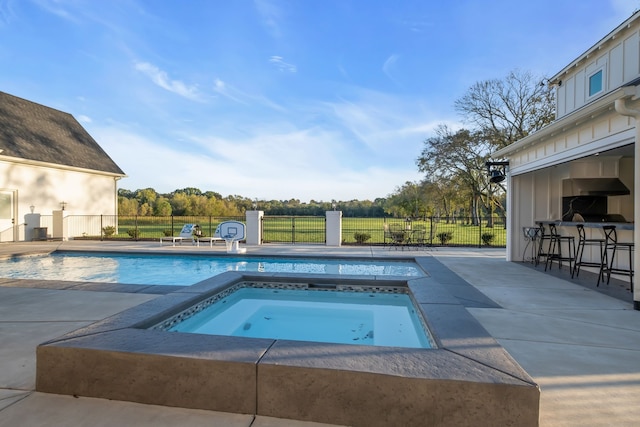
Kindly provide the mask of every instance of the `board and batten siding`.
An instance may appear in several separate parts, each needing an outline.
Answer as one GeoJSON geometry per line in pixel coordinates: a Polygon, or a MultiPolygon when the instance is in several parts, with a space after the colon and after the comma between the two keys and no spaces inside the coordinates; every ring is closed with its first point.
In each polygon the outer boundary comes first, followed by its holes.
{"type": "Polygon", "coordinates": [[[640,28],[636,25],[630,28],[623,28],[619,33],[612,35],[610,39],[599,45],[597,49],[575,62],[574,66],[557,75],[554,80],[563,82],[557,86],[556,98],[556,119],[561,118],[579,109],[598,98],[640,77],[640,28]],[[588,96],[589,77],[599,70],[603,70],[603,90],[593,96],[588,96]]]}

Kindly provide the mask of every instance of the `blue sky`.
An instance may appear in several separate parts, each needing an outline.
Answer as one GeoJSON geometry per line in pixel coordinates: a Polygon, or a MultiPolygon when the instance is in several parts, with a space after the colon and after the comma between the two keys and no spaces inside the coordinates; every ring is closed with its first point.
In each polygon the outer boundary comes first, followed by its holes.
{"type": "Polygon", "coordinates": [[[189,187],[258,199],[343,200],[384,198],[405,182],[423,179],[414,163],[437,124],[462,125],[452,103],[477,81],[502,77],[515,68],[550,77],[607,34],[640,7],[640,0],[452,0],[181,0],[0,0],[0,90],[73,114],[127,174],[119,186],[130,190],[151,187],[162,193],[189,187]]]}

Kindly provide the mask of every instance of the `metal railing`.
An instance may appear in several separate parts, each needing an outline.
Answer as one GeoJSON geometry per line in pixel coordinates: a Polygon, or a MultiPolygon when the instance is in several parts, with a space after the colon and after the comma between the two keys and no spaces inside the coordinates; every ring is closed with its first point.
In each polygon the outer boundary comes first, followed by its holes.
{"type": "Polygon", "coordinates": [[[264,243],[317,243],[322,244],[326,242],[326,217],[322,216],[264,216],[262,223],[262,234],[264,243]]]}
{"type": "MultiPolygon", "coordinates": [[[[105,215],[71,215],[64,218],[67,235],[71,238],[78,239],[122,239],[143,240],[158,239],[165,236],[178,235],[184,224],[199,224],[205,236],[212,236],[219,223],[230,220],[244,221],[245,217],[181,216],[169,216],[165,217],[155,216],[127,216],[105,215]]],[[[47,216],[41,216],[41,224],[49,224],[47,216]]]]}
{"type": "Polygon", "coordinates": [[[417,219],[383,218],[347,218],[342,220],[342,240],[344,244],[357,244],[359,240],[364,240],[361,244],[376,245],[388,245],[393,243],[392,239],[386,230],[395,227],[408,232],[420,229],[424,230],[423,237],[420,242],[414,241],[413,244],[424,244],[432,246],[485,246],[506,247],[506,228],[504,219],[496,217],[489,222],[489,218],[481,218],[475,221],[468,217],[451,217],[447,218],[435,217],[429,217],[417,219]]]}
{"type": "MultiPolygon", "coordinates": [[[[489,246],[502,247],[506,246],[506,231],[504,218],[494,217],[490,222],[488,217],[474,221],[468,217],[431,217],[416,219],[384,218],[359,218],[343,217],[342,222],[342,244],[388,245],[393,243],[386,230],[393,227],[408,231],[419,229],[425,230],[420,244],[434,246],[489,246]]],[[[212,236],[218,224],[226,220],[246,221],[246,217],[180,216],[125,216],[103,215],[71,215],[64,218],[67,237],[75,239],[116,239],[149,240],[171,235],[178,235],[183,225],[189,223],[199,224],[205,236],[212,236]]],[[[305,243],[324,244],[326,240],[326,216],[264,216],[261,223],[263,243],[305,243]]],[[[43,215],[41,219],[41,227],[48,227],[48,234],[52,233],[52,217],[43,215]]],[[[408,243],[419,244],[415,241],[408,243]]]]}

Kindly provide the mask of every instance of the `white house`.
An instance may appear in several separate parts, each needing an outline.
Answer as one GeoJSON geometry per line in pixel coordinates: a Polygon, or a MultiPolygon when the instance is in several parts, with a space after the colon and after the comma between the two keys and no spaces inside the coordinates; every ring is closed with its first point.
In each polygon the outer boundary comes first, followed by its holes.
{"type": "Polygon", "coordinates": [[[117,181],[126,175],[78,122],[72,115],[4,93],[0,91],[0,241],[31,240],[31,232],[34,226],[39,226],[39,214],[63,217],[59,214],[90,215],[117,215],[117,181]]]}
{"type": "MultiPolygon", "coordinates": [[[[637,142],[640,130],[637,122],[640,115],[640,12],[636,12],[629,18],[550,79],[548,83],[555,87],[557,98],[556,120],[544,128],[494,153],[494,159],[509,159],[507,206],[508,212],[508,227],[507,258],[514,261],[521,259],[526,243],[522,227],[532,226],[538,221],[562,220],[563,234],[576,233],[574,214],[582,213],[591,233],[601,233],[601,223],[618,224],[620,239],[640,241],[638,229],[632,225],[640,220],[640,210],[635,208],[635,202],[640,200],[640,169],[637,142]]],[[[634,308],[640,310],[640,287],[634,286],[634,308]]],[[[635,250],[634,265],[638,265],[639,255],[635,250]]]]}

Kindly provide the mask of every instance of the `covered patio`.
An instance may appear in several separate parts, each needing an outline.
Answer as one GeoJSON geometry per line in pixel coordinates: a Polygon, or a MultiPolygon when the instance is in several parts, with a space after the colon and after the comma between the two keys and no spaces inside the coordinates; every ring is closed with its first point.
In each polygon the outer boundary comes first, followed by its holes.
{"type": "MultiPolygon", "coordinates": [[[[523,231],[527,228],[552,223],[557,226],[560,234],[578,241],[577,225],[582,223],[589,239],[604,239],[603,226],[615,227],[618,241],[631,246],[640,239],[634,224],[640,220],[640,211],[635,206],[640,197],[640,160],[638,142],[640,131],[637,121],[640,115],[640,13],[636,13],[546,82],[556,90],[556,120],[540,130],[492,154],[494,159],[507,159],[507,207],[508,213],[507,261],[521,261],[529,240],[523,231]]],[[[630,283],[634,267],[640,259],[637,251],[633,251],[631,261],[618,252],[612,261],[610,249],[606,268],[628,270],[626,280],[630,283]]],[[[585,260],[597,265],[603,259],[597,250],[585,251],[585,260]]],[[[640,311],[640,288],[633,289],[634,308],[640,311]]],[[[573,251],[564,247],[565,256],[573,251]]]]}

